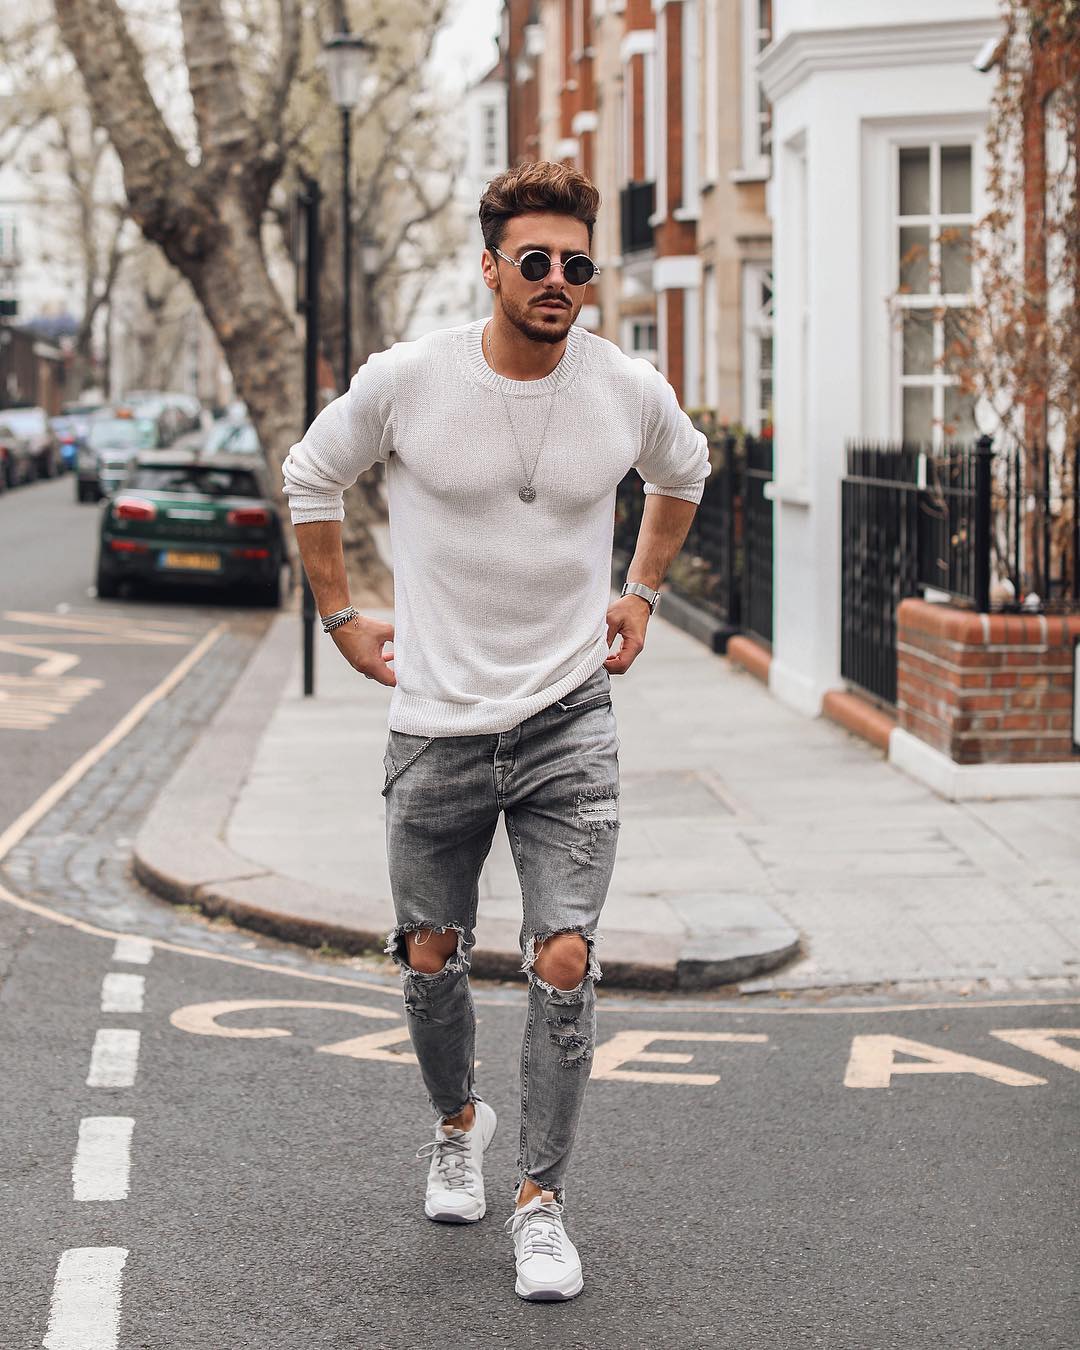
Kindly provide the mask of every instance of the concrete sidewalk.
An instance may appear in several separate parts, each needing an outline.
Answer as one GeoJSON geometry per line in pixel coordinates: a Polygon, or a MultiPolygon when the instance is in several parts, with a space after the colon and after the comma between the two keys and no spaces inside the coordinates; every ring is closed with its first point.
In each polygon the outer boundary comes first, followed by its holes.
{"type": "MultiPolygon", "coordinates": [[[[621,742],[622,796],[619,859],[603,923],[600,955],[608,982],[655,988],[698,988],[741,980],[743,989],[774,989],[931,980],[985,981],[991,988],[1020,980],[1080,981],[1080,821],[1075,800],[948,804],[886,763],[880,754],[827,722],[808,720],[782,707],[762,686],[659,617],[650,626],[647,650],[613,688],[621,742]]],[[[359,950],[377,945],[394,922],[383,842],[382,762],[389,692],[355,675],[326,640],[318,645],[317,697],[300,697],[299,619],[283,614],[206,733],[155,806],[136,842],[136,870],[153,889],[279,936],[359,950]]],[[[482,876],[475,971],[504,976],[519,968],[520,891],[502,828],[482,876]]]]}

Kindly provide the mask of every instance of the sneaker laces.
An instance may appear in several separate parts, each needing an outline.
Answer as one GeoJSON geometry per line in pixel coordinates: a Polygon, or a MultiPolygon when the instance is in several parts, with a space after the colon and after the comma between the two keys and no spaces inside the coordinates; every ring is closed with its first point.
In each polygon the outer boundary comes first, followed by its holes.
{"type": "Polygon", "coordinates": [[[417,1150],[416,1157],[420,1159],[434,1159],[442,1183],[449,1189],[470,1189],[473,1181],[470,1150],[471,1140],[467,1134],[459,1131],[453,1135],[447,1134],[439,1126],[434,1139],[417,1150]]]}
{"type": "Polygon", "coordinates": [[[553,1200],[535,1205],[531,1204],[516,1211],[504,1224],[504,1229],[516,1239],[520,1232],[522,1236],[522,1260],[535,1255],[545,1255],[561,1262],[564,1231],[562,1220],[562,1204],[553,1200]]]}

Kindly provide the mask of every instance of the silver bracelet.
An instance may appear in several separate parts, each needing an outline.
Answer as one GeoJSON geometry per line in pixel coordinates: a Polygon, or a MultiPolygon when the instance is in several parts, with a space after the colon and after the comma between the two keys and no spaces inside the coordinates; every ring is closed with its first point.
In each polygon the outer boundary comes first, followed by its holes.
{"type": "Polygon", "coordinates": [[[347,607],[321,619],[322,626],[324,633],[330,633],[357,616],[357,610],[351,605],[347,607]]]}

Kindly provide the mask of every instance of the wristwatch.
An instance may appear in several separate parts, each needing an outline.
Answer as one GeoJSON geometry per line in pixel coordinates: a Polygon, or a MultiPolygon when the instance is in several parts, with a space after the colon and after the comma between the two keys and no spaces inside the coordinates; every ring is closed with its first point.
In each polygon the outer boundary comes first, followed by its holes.
{"type": "Polygon", "coordinates": [[[660,592],[638,582],[626,581],[622,587],[621,596],[625,596],[629,594],[637,595],[646,600],[650,607],[650,613],[654,612],[660,598],[660,592]]]}

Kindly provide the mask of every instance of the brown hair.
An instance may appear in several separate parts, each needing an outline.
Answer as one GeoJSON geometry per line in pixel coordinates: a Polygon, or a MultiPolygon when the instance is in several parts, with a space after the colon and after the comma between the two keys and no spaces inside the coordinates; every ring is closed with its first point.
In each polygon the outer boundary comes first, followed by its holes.
{"type": "Polygon", "coordinates": [[[548,161],[518,164],[490,181],[480,200],[479,217],[485,245],[491,249],[501,244],[509,219],[531,212],[550,212],[568,215],[581,221],[587,226],[590,245],[601,198],[596,186],[578,169],[548,161]]]}

